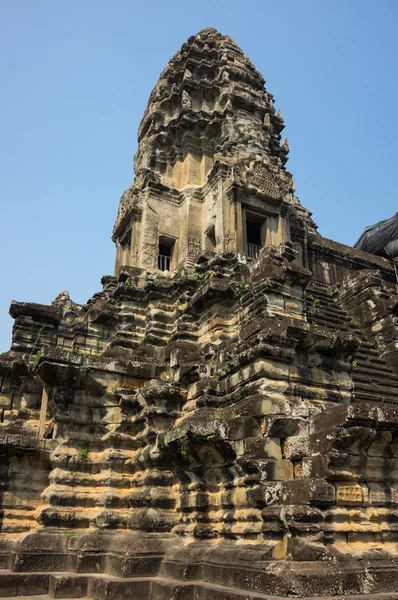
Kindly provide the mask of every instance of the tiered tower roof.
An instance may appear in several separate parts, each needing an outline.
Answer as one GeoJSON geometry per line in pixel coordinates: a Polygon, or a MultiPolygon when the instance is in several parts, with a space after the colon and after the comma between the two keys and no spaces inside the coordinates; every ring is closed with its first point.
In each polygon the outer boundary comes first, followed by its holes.
{"type": "Polygon", "coordinates": [[[280,166],[284,165],[287,159],[288,147],[286,141],[281,145],[281,134],[284,124],[281,112],[274,109],[274,97],[264,88],[265,80],[231,37],[223,35],[213,28],[206,28],[187,40],[166,66],[151,94],[138,133],[139,148],[135,160],[135,170],[137,174],[142,168],[150,168],[162,174],[168,164],[173,164],[178,160],[183,160],[190,151],[198,156],[207,155],[216,159],[237,158],[253,153],[280,166]]]}

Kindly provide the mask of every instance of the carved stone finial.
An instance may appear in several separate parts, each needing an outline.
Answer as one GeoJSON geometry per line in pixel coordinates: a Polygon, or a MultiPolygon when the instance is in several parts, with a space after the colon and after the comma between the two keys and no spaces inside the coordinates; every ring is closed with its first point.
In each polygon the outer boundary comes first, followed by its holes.
{"type": "Polygon", "coordinates": [[[282,148],[283,150],[286,154],[289,153],[290,149],[287,136],[283,140],[282,144],[282,148]]]}
{"type": "Polygon", "coordinates": [[[57,296],[52,303],[53,305],[63,303],[71,299],[68,291],[66,290],[61,290],[59,294],[57,296]]]}

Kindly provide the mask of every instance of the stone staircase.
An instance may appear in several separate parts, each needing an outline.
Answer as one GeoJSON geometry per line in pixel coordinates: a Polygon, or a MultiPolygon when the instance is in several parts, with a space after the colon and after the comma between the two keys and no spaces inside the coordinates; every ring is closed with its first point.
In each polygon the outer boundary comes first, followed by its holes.
{"type": "Polygon", "coordinates": [[[328,286],[319,283],[311,282],[307,289],[306,305],[308,321],[315,327],[324,327],[352,333],[360,339],[360,346],[352,363],[352,377],[354,384],[354,401],[367,401],[387,403],[398,403],[398,378],[383,358],[380,358],[379,351],[375,343],[367,341],[364,336],[359,322],[348,314],[339,304],[338,297],[329,290],[328,286]]]}

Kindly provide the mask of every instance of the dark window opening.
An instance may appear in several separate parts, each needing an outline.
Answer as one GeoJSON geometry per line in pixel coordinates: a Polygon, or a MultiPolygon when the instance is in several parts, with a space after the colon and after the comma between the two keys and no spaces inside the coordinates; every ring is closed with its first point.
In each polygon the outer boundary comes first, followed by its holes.
{"type": "Polygon", "coordinates": [[[254,221],[247,219],[246,222],[246,231],[247,249],[247,253],[248,257],[254,259],[258,257],[262,244],[262,225],[264,221],[258,220],[254,221]]]}
{"type": "Polygon", "coordinates": [[[166,238],[161,238],[159,245],[158,258],[158,268],[162,271],[171,271],[171,264],[174,244],[174,240],[170,240],[166,238]]]}
{"type": "Polygon", "coordinates": [[[259,246],[261,246],[261,227],[260,223],[256,222],[247,221],[246,226],[247,224],[247,239],[248,243],[259,246]]]}

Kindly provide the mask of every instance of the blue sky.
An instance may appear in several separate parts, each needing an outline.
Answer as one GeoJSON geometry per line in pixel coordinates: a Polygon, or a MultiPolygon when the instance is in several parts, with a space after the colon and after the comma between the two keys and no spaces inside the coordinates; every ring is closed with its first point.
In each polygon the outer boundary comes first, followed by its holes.
{"type": "Polygon", "coordinates": [[[113,271],[114,248],[110,238],[120,196],[133,179],[132,162],[136,146],[137,129],[150,92],[167,61],[190,35],[209,25],[233,37],[265,77],[267,89],[275,95],[276,107],[282,108],[291,150],[288,168],[293,172],[300,201],[312,211],[322,235],[352,245],[364,227],[397,211],[396,193],[398,114],[397,108],[398,6],[397,0],[317,0],[251,1],[221,0],[136,2],[132,0],[0,0],[1,121],[0,148],[1,221],[0,352],[10,347],[12,321],[7,312],[12,299],[50,304],[59,291],[66,288],[76,302],[84,302],[101,287],[100,277],[113,271]]]}

